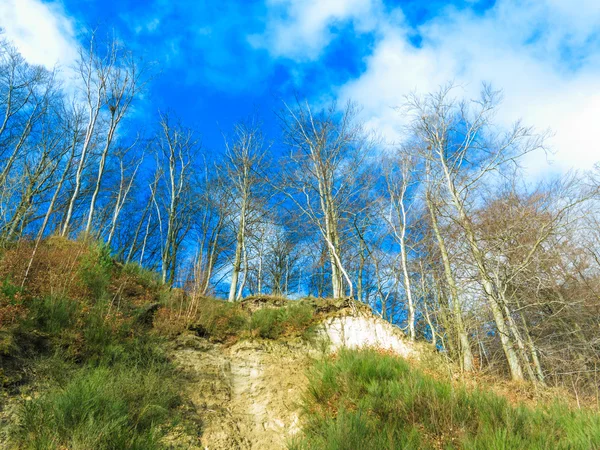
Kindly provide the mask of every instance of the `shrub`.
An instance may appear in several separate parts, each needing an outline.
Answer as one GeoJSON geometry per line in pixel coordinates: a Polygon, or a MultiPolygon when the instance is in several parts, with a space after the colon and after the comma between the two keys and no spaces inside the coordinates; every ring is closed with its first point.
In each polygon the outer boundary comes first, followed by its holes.
{"type": "Polygon", "coordinates": [[[217,342],[223,342],[237,339],[247,327],[248,319],[248,314],[241,307],[239,303],[231,303],[219,300],[206,298],[200,300],[197,314],[190,327],[200,335],[217,342]]]}
{"type": "Polygon", "coordinates": [[[0,296],[1,296],[10,301],[13,302],[18,299],[23,290],[20,287],[13,284],[9,278],[2,279],[2,284],[0,287],[0,296]]]}
{"type": "Polygon", "coordinates": [[[301,335],[307,339],[313,329],[314,313],[311,307],[305,304],[299,303],[280,308],[265,308],[257,310],[252,316],[249,326],[252,333],[266,339],[277,339],[283,335],[301,335]]]}
{"type": "Polygon", "coordinates": [[[162,284],[158,273],[154,271],[146,269],[135,263],[127,263],[122,266],[120,270],[120,276],[128,278],[135,281],[140,287],[149,290],[157,290],[161,288],[162,284]]]}
{"type": "Polygon", "coordinates": [[[18,448],[139,449],[159,448],[159,438],[168,431],[168,419],[176,416],[175,407],[180,403],[177,391],[178,375],[162,350],[161,340],[141,328],[134,327],[130,321],[111,311],[107,303],[98,303],[90,307],[81,307],[80,303],[60,298],[48,298],[32,303],[31,316],[22,328],[47,333],[53,344],[54,352],[37,358],[33,371],[43,386],[49,386],[38,399],[23,402],[18,422],[13,429],[12,437],[18,448]]]}
{"type": "Polygon", "coordinates": [[[257,311],[252,315],[249,326],[250,326],[250,330],[262,338],[269,339],[277,339],[284,332],[284,323],[286,316],[286,311],[282,308],[265,308],[257,311]]]}
{"type": "Polygon", "coordinates": [[[79,276],[83,284],[87,288],[92,300],[102,300],[106,298],[108,293],[108,289],[111,279],[111,271],[113,264],[110,254],[110,250],[108,246],[99,243],[90,246],[90,250],[86,253],[81,262],[79,268],[79,276]]]}
{"type": "MultiPolygon", "coordinates": [[[[90,263],[96,259],[89,253],[99,254],[94,248],[87,243],[80,241],[72,241],[58,237],[50,237],[42,242],[38,249],[28,274],[24,292],[27,298],[44,297],[51,295],[58,295],[79,300],[88,300],[90,296],[89,290],[81,283],[80,274],[80,266],[85,259],[90,263]]],[[[15,285],[20,286],[26,273],[35,243],[27,241],[19,241],[6,250],[0,262],[0,279],[8,279],[15,285]]]]}
{"type": "Polygon", "coordinates": [[[65,330],[71,328],[75,328],[81,312],[81,308],[79,303],[63,297],[47,296],[47,297],[34,299],[28,303],[29,309],[29,322],[28,326],[41,332],[58,335],[65,330]]]}
{"type": "Polygon", "coordinates": [[[82,241],[74,242],[59,238],[52,238],[42,242],[28,278],[25,291],[16,288],[14,282],[20,283],[30,258],[32,247],[27,243],[8,249],[0,263],[0,286],[0,327],[10,305],[21,308],[21,317],[8,328],[0,330],[0,384],[32,383],[39,394],[34,400],[22,400],[18,420],[11,427],[11,448],[38,449],[72,448],[77,449],[151,449],[160,447],[159,439],[169,431],[171,418],[178,417],[178,374],[164,353],[161,338],[148,332],[148,326],[140,325],[135,314],[142,303],[134,304],[130,300],[154,299],[163,286],[145,271],[126,265],[121,271],[114,265],[107,246],[82,241]],[[127,287],[125,282],[134,287],[122,296],[127,287]]]}
{"type": "Polygon", "coordinates": [[[8,326],[16,323],[24,317],[26,310],[23,304],[23,290],[19,287],[15,285],[8,278],[4,278],[0,287],[0,328],[8,326]]]}
{"type": "Polygon", "coordinates": [[[309,377],[310,385],[304,400],[304,426],[302,435],[290,444],[292,449],[425,449],[432,448],[491,449],[587,449],[600,447],[600,416],[596,413],[572,411],[561,405],[546,408],[530,409],[523,406],[513,407],[503,398],[486,392],[476,391],[471,392],[462,387],[456,387],[447,382],[438,381],[409,366],[407,362],[394,356],[384,355],[373,350],[351,351],[341,351],[335,360],[324,360],[316,365],[309,377]]]}
{"type": "MultiPolygon", "coordinates": [[[[180,320],[177,313],[170,307],[162,306],[155,312],[152,323],[154,331],[162,336],[171,337],[177,336],[186,330],[189,325],[187,320],[180,320]]],[[[193,324],[191,328],[195,328],[193,324]]]]}
{"type": "Polygon", "coordinates": [[[299,334],[308,339],[314,330],[315,318],[315,313],[313,309],[310,305],[300,302],[297,304],[291,305],[287,307],[286,329],[288,333],[292,333],[299,334]]]}

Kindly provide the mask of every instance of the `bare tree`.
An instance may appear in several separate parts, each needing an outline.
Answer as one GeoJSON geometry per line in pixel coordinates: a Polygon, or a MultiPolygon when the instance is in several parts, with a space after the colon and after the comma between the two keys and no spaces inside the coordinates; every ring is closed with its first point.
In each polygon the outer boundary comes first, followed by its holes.
{"type": "Polygon", "coordinates": [[[15,48],[8,42],[0,39],[0,109],[3,113],[0,122],[0,189],[7,189],[7,180],[17,160],[27,155],[26,146],[37,126],[50,117],[48,109],[52,107],[57,93],[57,85],[54,72],[50,72],[41,66],[33,66],[27,63],[15,48]]]}
{"type": "MultiPolygon", "coordinates": [[[[100,84],[101,88],[100,95],[104,97],[101,104],[88,102],[89,109],[105,107],[109,110],[105,113],[108,117],[104,119],[106,123],[105,137],[100,156],[95,184],[91,197],[85,230],[86,234],[90,234],[96,205],[109,154],[118,128],[122,120],[125,116],[132,102],[143,84],[142,78],[144,71],[135,60],[131,51],[125,49],[119,41],[112,39],[107,46],[106,55],[101,58],[98,54],[90,56],[90,64],[94,69],[98,78],[95,82],[100,84]]],[[[90,68],[82,68],[81,72],[87,75],[90,68]]],[[[90,53],[94,52],[95,48],[91,47],[90,53]]],[[[91,83],[91,78],[87,83],[91,83]]],[[[91,86],[86,89],[91,90],[91,86]]]]}
{"type": "Polygon", "coordinates": [[[414,341],[416,337],[415,326],[415,320],[416,309],[412,291],[408,265],[409,258],[407,244],[409,225],[409,216],[414,200],[414,191],[416,184],[416,171],[417,160],[405,149],[401,149],[394,159],[386,161],[386,177],[387,191],[389,198],[389,213],[384,216],[400,249],[400,258],[403,282],[408,308],[408,322],[409,338],[414,341]]]}
{"type": "Polygon", "coordinates": [[[161,240],[161,274],[163,282],[174,284],[179,248],[191,227],[194,213],[195,201],[192,190],[195,171],[194,162],[200,150],[200,146],[194,135],[193,131],[173,123],[167,114],[160,114],[160,130],[155,140],[157,175],[152,194],[161,230],[166,221],[165,235],[161,240]]]}
{"type": "Polygon", "coordinates": [[[257,123],[238,123],[235,127],[233,140],[230,144],[226,139],[225,163],[224,169],[231,186],[230,194],[234,208],[231,214],[236,227],[235,250],[232,265],[233,265],[228,300],[233,301],[240,298],[246,278],[248,266],[247,261],[247,240],[250,215],[257,213],[257,204],[260,200],[260,190],[264,183],[261,175],[265,161],[266,150],[260,127],[257,123]],[[243,257],[245,261],[244,279],[240,287],[238,283],[243,257]]]}
{"type": "Polygon", "coordinates": [[[290,152],[282,167],[282,184],[280,188],[305,216],[310,219],[321,235],[327,247],[331,272],[332,294],[335,298],[345,296],[344,279],[349,296],[355,295],[353,283],[343,263],[341,239],[342,222],[347,212],[346,208],[354,199],[361,189],[355,182],[358,174],[371,149],[372,143],[362,126],[357,120],[358,108],[350,102],[340,113],[335,104],[315,114],[307,102],[297,101],[293,108],[287,105],[281,116],[284,132],[284,141],[290,152]]]}
{"type": "Polygon", "coordinates": [[[98,54],[97,41],[94,31],[90,37],[89,47],[87,51],[81,48],[75,71],[82,83],[83,99],[87,116],[83,141],[78,156],[78,162],[74,180],[74,188],[69,200],[67,210],[62,227],[61,235],[66,236],[69,231],[76,202],[79,196],[82,184],[82,175],[88,161],[88,155],[96,136],[97,123],[102,109],[107,103],[107,80],[115,62],[109,58],[103,57],[98,54]]]}
{"type": "Polygon", "coordinates": [[[463,315],[463,309],[456,280],[452,268],[450,255],[439,222],[439,208],[434,198],[441,198],[439,191],[440,187],[437,183],[438,180],[433,177],[431,171],[431,164],[429,160],[425,161],[425,190],[424,194],[426,207],[429,214],[431,227],[443,265],[443,272],[450,298],[452,313],[452,324],[458,338],[460,345],[460,360],[462,369],[468,371],[474,370],[474,360],[468,335],[464,324],[463,315]]]}
{"type": "Polygon", "coordinates": [[[437,170],[443,180],[448,199],[456,211],[456,220],[461,226],[489,306],[492,312],[512,377],[517,380],[523,379],[523,367],[519,360],[501,299],[488,266],[488,262],[473,227],[468,206],[473,199],[475,186],[485,177],[492,175],[505,166],[509,165],[525,154],[542,147],[544,138],[518,123],[508,132],[498,131],[492,124],[493,114],[500,99],[499,93],[484,85],[480,100],[469,102],[457,102],[451,98],[452,86],[448,86],[423,98],[414,96],[409,99],[408,107],[413,116],[412,131],[423,143],[422,148],[427,149],[426,158],[437,170]]]}
{"type": "Polygon", "coordinates": [[[43,237],[50,222],[50,218],[54,214],[57,201],[64,185],[71,171],[76,154],[77,148],[82,135],[82,123],[83,121],[82,112],[75,104],[70,107],[64,103],[61,103],[60,116],[62,119],[58,127],[59,131],[64,137],[64,155],[68,155],[63,164],[63,169],[60,177],[54,187],[54,191],[48,205],[41,225],[38,231],[34,247],[22,283],[22,287],[25,284],[40,244],[43,237]]]}
{"type": "Polygon", "coordinates": [[[226,186],[227,182],[219,172],[209,170],[209,165],[205,163],[202,178],[204,187],[201,191],[200,211],[195,222],[195,231],[197,235],[198,248],[194,269],[195,273],[196,291],[200,296],[206,296],[209,292],[213,275],[219,258],[223,251],[223,236],[225,231],[227,218],[232,210],[232,199],[226,186]]]}
{"type": "Polygon", "coordinates": [[[115,234],[117,227],[119,217],[134,183],[139,169],[144,159],[144,154],[138,155],[134,161],[128,161],[127,156],[135,146],[135,143],[128,147],[120,149],[116,155],[119,162],[119,168],[120,178],[118,191],[114,201],[114,207],[109,232],[106,241],[108,245],[110,245],[115,234]],[[133,169],[128,176],[126,167],[131,162],[133,169]]]}

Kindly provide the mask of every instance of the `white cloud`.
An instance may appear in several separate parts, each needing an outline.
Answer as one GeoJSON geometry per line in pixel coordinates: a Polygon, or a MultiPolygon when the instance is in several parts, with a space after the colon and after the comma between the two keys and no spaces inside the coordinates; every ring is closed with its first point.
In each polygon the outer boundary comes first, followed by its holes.
{"type": "Polygon", "coordinates": [[[388,31],[367,60],[367,71],[360,77],[340,88],[340,96],[354,98],[364,104],[371,123],[383,129],[387,135],[397,135],[398,115],[389,107],[401,104],[404,96],[412,90],[427,92],[450,80],[463,85],[467,94],[474,94],[482,81],[489,81],[497,88],[503,89],[505,100],[499,112],[498,119],[507,124],[521,118],[541,131],[550,128],[555,134],[548,142],[554,153],[548,156],[554,163],[550,167],[542,153],[532,155],[524,162],[533,177],[552,170],[587,169],[600,159],[600,148],[596,134],[596,125],[600,117],[600,46],[593,41],[600,18],[600,3],[582,1],[580,5],[558,0],[520,2],[503,0],[483,17],[466,12],[452,11],[423,25],[418,30],[423,39],[421,47],[414,47],[399,30],[388,31]]]}
{"type": "Polygon", "coordinates": [[[138,20],[129,16],[123,16],[126,21],[137,23],[133,28],[136,34],[145,33],[154,33],[158,30],[161,23],[161,19],[159,17],[155,17],[150,19],[144,20],[138,20]]]}
{"type": "Polygon", "coordinates": [[[548,143],[555,152],[548,157],[555,163],[549,167],[543,154],[531,155],[526,164],[533,177],[551,170],[586,169],[600,159],[600,148],[596,134],[596,125],[600,119],[600,3],[596,0],[498,0],[493,8],[482,16],[471,11],[448,8],[414,30],[403,20],[397,10],[386,13],[379,2],[366,0],[352,0],[343,7],[337,1],[301,2],[290,0],[272,1],[279,11],[270,17],[265,36],[270,37],[266,44],[274,56],[315,58],[334,37],[331,31],[336,22],[361,20],[376,26],[362,29],[376,33],[376,43],[371,53],[365,57],[366,69],[362,75],[337,89],[337,95],[342,99],[352,98],[362,104],[368,124],[389,137],[399,137],[402,120],[393,108],[403,103],[405,95],[413,91],[424,93],[434,90],[451,80],[464,87],[466,95],[475,95],[482,81],[491,82],[494,87],[503,89],[505,100],[497,118],[507,124],[520,118],[542,131],[550,128],[555,134],[548,143]],[[408,38],[416,32],[422,37],[421,43],[417,46],[408,38]]]}
{"type": "Polygon", "coordinates": [[[262,35],[253,35],[249,37],[250,43],[258,48],[266,48],[274,57],[284,57],[299,61],[317,59],[322,51],[335,37],[334,27],[352,23],[356,32],[362,33],[371,31],[375,29],[383,16],[383,8],[381,0],[267,0],[268,13],[266,29],[262,35]]]}
{"type": "Polygon", "coordinates": [[[58,3],[45,3],[40,0],[1,0],[0,5],[0,25],[4,30],[6,38],[13,42],[28,62],[45,66],[51,68],[58,64],[64,67],[70,66],[77,56],[77,45],[75,37],[73,22],[67,16],[58,3]]]}

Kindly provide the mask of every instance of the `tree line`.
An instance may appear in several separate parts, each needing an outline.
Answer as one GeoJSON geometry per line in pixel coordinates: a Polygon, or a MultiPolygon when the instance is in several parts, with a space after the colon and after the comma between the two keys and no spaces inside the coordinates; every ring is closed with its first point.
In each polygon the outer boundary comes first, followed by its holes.
{"type": "Polygon", "coordinates": [[[550,177],[534,184],[525,182],[521,165],[527,154],[545,151],[548,136],[518,122],[507,128],[495,119],[502,93],[484,84],[477,99],[461,98],[461,90],[449,84],[427,95],[411,94],[397,110],[403,141],[393,144],[383,142],[360,121],[360,107],[352,102],[317,108],[300,97],[282,103],[277,115],[282,131],[274,141],[266,138],[256,117],[241,121],[225,134],[221,150],[208,152],[201,144],[199,132],[184,125],[173,113],[159,113],[150,135],[131,128],[129,120],[152,78],[152,70],[120,41],[92,36],[81,50],[68,85],[59,71],[29,64],[7,39],[0,40],[0,237],[3,246],[31,242],[30,268],[42,239],[54,235],[104,240],[123,263],[137,263],[159,273],[165,283],[185,289],[197,296],[217,295],[235,301],[250,294],[355,298],[372,306],[382,317],[401,326],[411,340],[426,339],[466,371],[483,370],[506,373],[516,380],[529,380],[537,384],[564,385],[578,392],[597,386],[600,343],[600,250],[599,169],[550,177]]]}

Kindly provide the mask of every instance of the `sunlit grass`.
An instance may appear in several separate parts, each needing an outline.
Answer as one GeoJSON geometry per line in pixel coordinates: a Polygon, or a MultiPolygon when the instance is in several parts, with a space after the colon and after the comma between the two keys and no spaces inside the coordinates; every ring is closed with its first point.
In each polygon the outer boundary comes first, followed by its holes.
{"type": "Polygon", "coordinates": [[[334,358],[319,362],[309,376],[310,386],[304,400],[304,433],[289,445],[293,450],[308,449],[370,449],[374,450],[391,449],[586,449],[600,448],[600,416],[594,413],[570,410],[562,405],[532,409],[522,406],[512,406],[502,397],[483,391],[473,391],[431,378],[402,359],[370,350],[357,351],[342,351],[334,358]]]}

